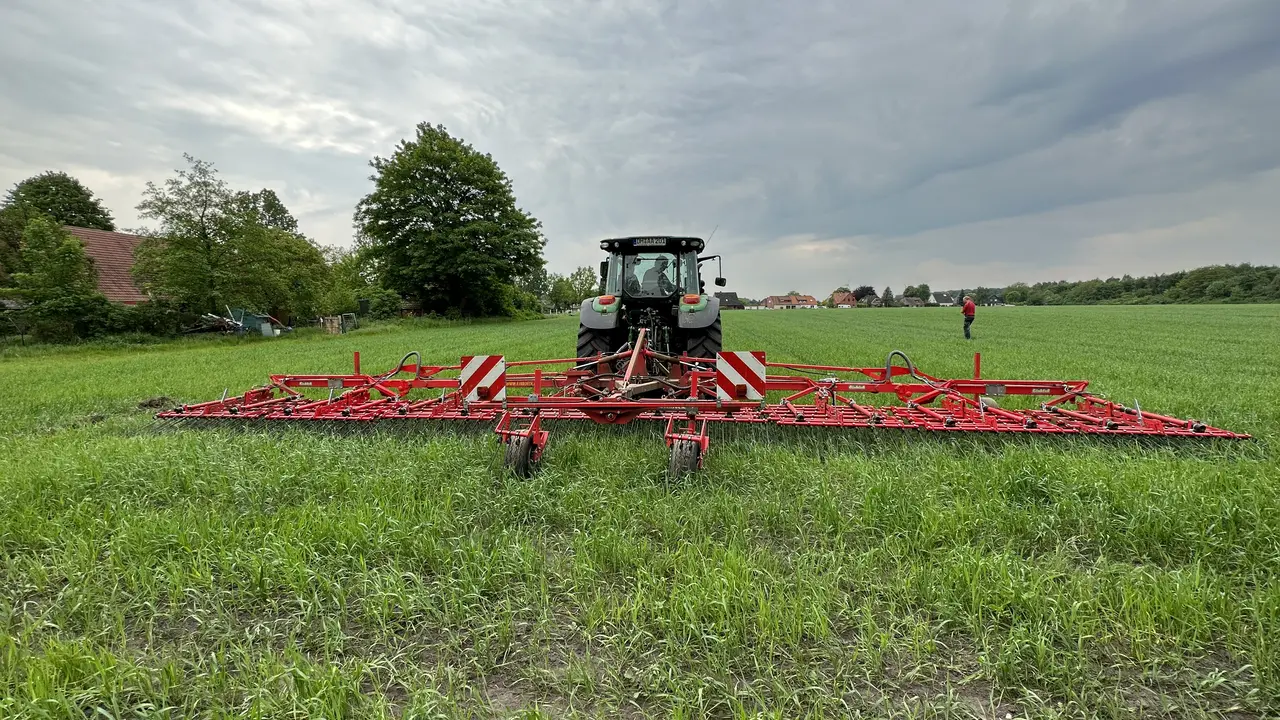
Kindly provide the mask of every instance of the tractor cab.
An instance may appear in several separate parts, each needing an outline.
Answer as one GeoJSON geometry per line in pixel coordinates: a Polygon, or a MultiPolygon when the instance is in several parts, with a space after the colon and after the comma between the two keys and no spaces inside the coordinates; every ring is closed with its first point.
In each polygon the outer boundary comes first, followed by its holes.
{"type": "MultiPolygon", "coordinates": [[[[650,236],[609,239],[601,242],[601,247],[610,254],[601,264],[601,295],[619,297],[638,306],[653,306],[673,304],[679,296],[704,294],[704,284],[700,276],[699,265],[702,260],[697,255],[705,246],[701,238],[687,237],[650,236]]],[[[715,283],[723,287],[725,280],[718,277],[715,283]]]]}

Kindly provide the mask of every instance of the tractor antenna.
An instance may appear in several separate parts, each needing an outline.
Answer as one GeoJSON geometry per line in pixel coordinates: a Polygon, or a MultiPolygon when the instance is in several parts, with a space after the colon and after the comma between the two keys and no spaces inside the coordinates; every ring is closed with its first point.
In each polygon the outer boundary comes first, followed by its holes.
{"type": "Polygon", "coordinates": [[[717,229],[718,231],[718,223],[713,229],[713,230],[710,234],[707,239],[707,243],[709,244],[711,239],[714,235],[716,231],[717,229]]]}

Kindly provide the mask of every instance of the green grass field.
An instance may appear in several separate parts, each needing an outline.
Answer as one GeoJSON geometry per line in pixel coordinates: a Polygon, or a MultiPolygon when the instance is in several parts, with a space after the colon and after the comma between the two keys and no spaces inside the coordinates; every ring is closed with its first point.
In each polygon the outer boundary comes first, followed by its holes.
{"type": "Polygon", "coordinates": [[[982,308],[972,343],[962,340],[958,309],[734,312],[724,317],[727,348],[766,350],[772,359],[876,366],[897,348],[934,376],[968,376],[976,349],[987,377],[1085,379],[1114,399],[1252,434],[1256,440],[1230,447],[1152,447],[1062,439],[975,440],[864,433],[845,441],[717,439],[704,472],[672,486],[659,433],[556,428],[540,474],[525,482],[504,477],[492,436],[341,437],[311,433],[153,432],[140,402],[162,395],[178,402],[210,399],[263,382],[268,372],[343,372],[358,349],[366,369],[390,368],[408,349],[451,363],[464,353],[504,353],[513,358],[562,357],[574,347],[575,318],[467,326],[385,325],[341,335],[177,342],[138,348],[8,349],[0,361],[0,717],[975,717],[1273,717],[1280,712],[1280,462],[1270,447],[1280,436],[1280,306],[982,308]]]}

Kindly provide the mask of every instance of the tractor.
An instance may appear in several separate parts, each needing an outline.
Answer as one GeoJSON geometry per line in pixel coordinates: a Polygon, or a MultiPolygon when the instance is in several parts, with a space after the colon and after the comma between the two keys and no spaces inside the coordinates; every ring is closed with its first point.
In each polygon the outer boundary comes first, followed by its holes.
{"type": "MultiPolygon", "coordinates": [[[[582,301],[576,358],[588,358],[617,353],[620,349],[634,346],[641,329],[646,330],[646,345],[658,353],[712,361],[723,348],[719,298],[706,294],[701,274],[701,263],[715,259],[722,274],[720,255],[698,257],[706,244],[700,237],[644,236],[601,240],[600,247],[608,253],[608,258],[600,263],[600,295],[582,301]]],[[[722,276],[716,276],[715,285],[723,288],[726,281],[722,276]]]]}

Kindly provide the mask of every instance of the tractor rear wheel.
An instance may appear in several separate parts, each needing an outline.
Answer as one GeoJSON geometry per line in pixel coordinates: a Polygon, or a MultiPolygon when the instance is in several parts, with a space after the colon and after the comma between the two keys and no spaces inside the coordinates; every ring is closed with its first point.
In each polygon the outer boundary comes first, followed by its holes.
{"type": "Polygon", "coordinates": [[[606,330],[593,330],[580,324],[577,342],[577,357],[578,359],[610,354],[618,348],[614,343],[614,337],[616,333],[606,330]]]}
{"type": "Polygon", "coordinates": [[[709,327],[689,331],[686,335],[686,352],[690,357],[705,359],[715,359],[717,354],[722,350],[722,331],[721,320],[718,316],[709,327]]]}

